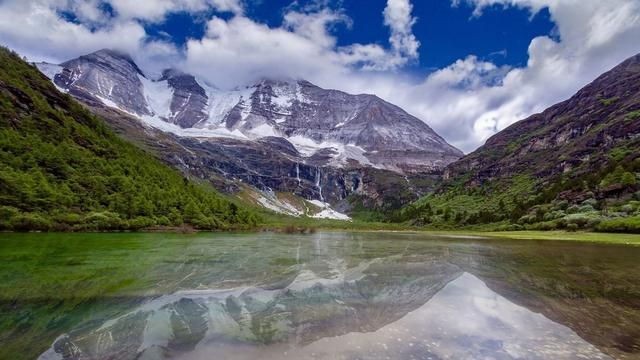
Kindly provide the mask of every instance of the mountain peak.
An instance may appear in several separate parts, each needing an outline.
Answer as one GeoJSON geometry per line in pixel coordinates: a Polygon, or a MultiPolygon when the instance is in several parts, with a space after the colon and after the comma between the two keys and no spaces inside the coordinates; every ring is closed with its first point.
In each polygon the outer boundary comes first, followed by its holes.
{"type": "Polygon", "coordinates": [[[126,52],[121,50],[106,48],[104,48],[87,55],[94,55],[109,56],[117,58],[121,58],[133,61],[132,58],[129,53],[126,52]]]}
{"type": "Polygon", "coordinates": [[[78,96],[88,96],[97,100],[108,106],[114,106],[133,114],[142,115],[151,115],[144,96],[141,92],[143,86],[142,81],[147,79],[142,71],[128,54],[121,51],[110,49],[103,49],[60,64],[63,71],[54,76],[54,82],[61,88],[66,89],[72,94],[78,96]]]}
{"type": "Polygon", "coordinates": [[[275,87],[290,86],[299,82],[296,79],[287,77],[262,77],[254,83],[251,87],[261,87],[268,86],[275,87]]]}
{"type": "Polygon", "coordinates": [[[141,69],[137,65],[131,56],[127,53],[123,51],[114,49],[109,49],[105,48],[86,55],[79,57],[82,59],[89,61],[94,61],[101,62],[114,65],[124,65],[133,69],[137,73],[143,76],[146,76],[141,69]]]}

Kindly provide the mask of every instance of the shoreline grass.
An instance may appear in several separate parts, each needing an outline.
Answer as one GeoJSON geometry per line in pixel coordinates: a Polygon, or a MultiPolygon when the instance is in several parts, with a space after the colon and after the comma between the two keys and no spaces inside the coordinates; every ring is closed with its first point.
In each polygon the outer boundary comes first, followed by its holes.
{"type": "Polygon", "coordinates": [[[507,231],[503,232],[497,231],[450,230],[416,229],[399,229],[395,230],[387,229],[367,229],[363,230],[355,229],[343,229],[319,228],[318,231],[375,232],[401,232],[457,238],[464,238],[466,237],[511,240],[527,240],[558,241],[581,242],[590,243],[613,244],[640,246],[640,234],[635,234],[587,232],[547,231],[507,231]]]}
{"type": "MultiPolygon", "coordinates": [[[[504,231],[454,230],[445,230],[429,229],[394,226],[371,226],[367,227],[359,225],[355,226],[342,226],[322,224],[318,226],[305,226],[277,225],[265,226],[250,230],[226,231],[194,231],[186,233],[169,229],[153,229],[138,231],[98,231],[94,233],[162,233],[183,234],[206,233],[248,233],[271,232],[286,234],[312,234],[318,232],[372,232],[411,233],[446,237],[457,238],[480,238],[509,240],[562,241],[640,246],[640,234],[588,232],[546,231],[504,231]]],[[[15,232],[0,232],[0,240],[3,234],[10,234],[15,232]]],[[[83,233],[93,233],[91,232],[79,232],[83,233]]]]}

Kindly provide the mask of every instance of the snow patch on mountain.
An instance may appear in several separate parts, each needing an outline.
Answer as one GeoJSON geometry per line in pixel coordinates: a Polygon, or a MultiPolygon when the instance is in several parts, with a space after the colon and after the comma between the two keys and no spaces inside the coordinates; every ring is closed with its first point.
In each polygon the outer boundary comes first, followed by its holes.
{"type": "Polygon", "coordinates": [[[101,102],[106,106],[112,108],[116,109],[129,115],[135,117],[140,118],[140,116],[121,107],[116,103],[112,100],[108,98],[106,98],[100,95],[93,95],[101,102]]]}
{"type": "Polygon", "coordinates": [[[299,198],[295,205],[288,197],[283,197],[272,191],[253,191],[248,193],[248,196],[252,198],[258,205],[277,213],[297,217],[306,216],[321,219],[330,219],[346,221],[351,221],[350,217],[333,209],[330,204],[319,200],[308,200],[299,198]]]}
{"type": "Polygon", "coordinates": [[[294,205],[284,200],[279,199],[273,192],[266,192],[257,195],[256,201],[263,207],[278,213],[283,214],[290,215],[295,217],[299,217],[304,215],[304,211],[295,207],[294,205]]]}
{"type": "Polygon", "coordinates": [[[202,128],[182,128],[177,125],[167,122],[156,116],[139,116],[134,114],[130,114],[136,117],[143,121],[143,123],[156,129],[183,137],[204,138],[230,138],[242,140],[250,140],[247,136],[238,130],[230,130],[224,127],[202,128]]]}
{"type": "Polygon", "coordinates": [[[143,86],[144,95],[148,105],[150,112],[157,116],[169,118],[172,116],[170,108],[174,93],[173,89],[169,85],[167,81],[154,81],[140,75],[138,76],[143,86]]]}
{"type": "Polygon", "coordinates": [[[64,68],[62,66],[48,63],[44,62],[38,62],[40,63],[35,63],[36,67],[48,78],[52,81],[54,79],[55,75],[63,71],[64,68]]]}
{"type": "Polygon", "coordinates": [[[250,101],[250,97],[254,90],[254,89],[248,87],[235,89],[230,91],[224,91],[208,85],[204,82],[200,82],[205,90],[209,99],[208,110],[209,115],[207,124],[208,126],[213,125],[224,126],[223,122],[236,105],[250,101]]]}
{"type": "Polygon", "coordinates": [[[275,137],[279,137],[281,135],[270,125],[265,123],[260,125],[249,130],[247,131],[252,135],[253,135],[257,138],[267,137],[271,136],[275,137]]]}
{"type": "Polygon", "coordinates": [[[340,167],[346,164],[349,159],[357,161],[363,165],[365,165],[380,168],[374,164],[364,155],[367,152],[363,148],[355,145],[344,144],[328,141],[321,142],[319,143],[307,137],[300,135],[285,138],[293,144],[296,149],[307,158],[322,150],[331,149],[334,153],[330,164],[334,166],[340,167]]]}
{"type": "Polygon", "coordinates": [[[331,205],[325,202],[318,200],[307,200],[308,202],[321,209],[321,211],[315,214],[311,215],[311,217],[321,219],[330,219],[346,221],[351,221],[352,219],[347,215],[339,212],[331,208],[331,205]]]}

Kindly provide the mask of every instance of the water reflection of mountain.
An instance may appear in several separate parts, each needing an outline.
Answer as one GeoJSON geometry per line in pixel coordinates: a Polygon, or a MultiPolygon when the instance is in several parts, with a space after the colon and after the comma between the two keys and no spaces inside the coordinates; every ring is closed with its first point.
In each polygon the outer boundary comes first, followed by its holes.
{"type": "MultiPolygon", "coordinates": [[[[307,247],[306,259],[289,279],[269,286],[239,288],[228,290],[185,291],[159,297],[120,317],[92,329],[83,328],[60,337],[40,359],[151,359],[174,358],[192,360],[215,358],[226,359],[378,359],[382,358],[403,359],[482,359],[609,359],[603,352],[620,359],[637,358],[636,331],[638,324],[637,284],[630,283],[633,275],[598,268],[599,263],[581,250],[557,257],[558,248],[521,247],[418,242],[407,244],[400,242],[380,248],[350,240],[336,248],[331,241],[317,239],[307,247]],[[626,343],[619,335],[632,336],[626,343]]],[[[635,273],[632,262],[621,267],[635,273]]],[[[599,260],[607,261],[606,253],[598,252],[599,260]]]]}
{"type": "Polygon", "coordinates": [[[49,351],[42,355],[40,359],[99,359],[110,358],[125,359],[174,357],[207,343],[212,344],[261,347],[269,344],[282,343],[303,346],[324,337],[333,337],[352,332],[369,332],[396,321],[425,303],[449,282],[461,275],[460,268],[441,259],[431,258],[415,262],[393,256],[388,258],[370,260],[338,272],[339,268],[327,269],[331,277],[318,277],[312,270],[304,269],[286,286],[263,288],[255,287],[218,291],[200,291],[184,292],[160,297],[116,319],[111,320],[94,330],[73,332],[58,339],[49,351]]]}

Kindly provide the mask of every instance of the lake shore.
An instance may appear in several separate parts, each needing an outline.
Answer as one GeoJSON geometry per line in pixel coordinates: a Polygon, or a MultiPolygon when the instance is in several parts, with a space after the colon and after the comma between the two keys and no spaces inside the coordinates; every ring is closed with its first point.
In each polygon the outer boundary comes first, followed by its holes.
{"type": "Polygon", "coordinates": [[[593,232],[542,231],[507,231],[503,232],[493,231],[442,230],[416,230],[412,229],[400,230],[374,229],[365,230],[355,229],[331,229],[319,228],[318,231],[339,232],[371,232],[382,233],[386,232],[397,233],[405,232],[456,238],[495,238],[509,240],[532,240],[565,241],[595,243],[616,244],[640,246],[640,234],[603,233],[593,232]]]}
{"type": "MultiPolygon", "coordinates": [[[[503,231],[453,230],[440,230],[393,227],[375,227],[367,228],[359,226],[347,227],[339,227],[332,223],[332,226],[269,226],[248,230],[217,231],[221,233],[251,233],[268,232],[284,234],[312,234],[319,231],[326,232],[350,232],[359,233],[363,232],[382,233],[386,232],[393,233],[412,233],[464,239],[468,238],[472,239],[485,238],[512,240],[530,240],[563,241],[640,246],[640,234],[609,233],[591,232],[545,231],[503,231]]],[[[206,233],[212,231],[201,231],[190,228],[188,232],[181,228],[156,228],[134,231],[96,231],[87,233],[156,233],[183,234],[206,233]]],[[[15,232],[0,232],[0,239],[2,234],[10,234],[15,232]]]]}

